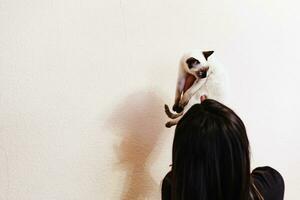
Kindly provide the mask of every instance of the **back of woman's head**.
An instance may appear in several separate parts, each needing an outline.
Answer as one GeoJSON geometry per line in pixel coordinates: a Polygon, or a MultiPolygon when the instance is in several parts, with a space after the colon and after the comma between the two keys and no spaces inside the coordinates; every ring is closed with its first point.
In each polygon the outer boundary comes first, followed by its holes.
{"type": "Polygon", "coordinates": [[[179,122],[175,130],[175,134],[173,143],[172,162],[172,200],[245,200],[249,198],[250,171],[249,144],[244,124],[240,118],[229,108],[214,100],[208,99],[199,104],[192,106],[179,122]]]}

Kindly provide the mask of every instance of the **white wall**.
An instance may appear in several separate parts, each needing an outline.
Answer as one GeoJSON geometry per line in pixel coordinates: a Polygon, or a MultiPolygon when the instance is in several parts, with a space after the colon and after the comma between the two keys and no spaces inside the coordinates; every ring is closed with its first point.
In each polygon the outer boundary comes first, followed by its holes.
{"type": "Polygon", "coordinates": [[[62,200],[105,199],[110,200],[159,199],[161,179],[169,169],[174,129],[164,129],[165,117],[163,107],[164,103],[173,104],[178,61],[183,51],[192,48],[212,49],[227,68],[231,79],[231,98],[230,105],[242,118],[247,126],[252,149],[253,166],[270,165],[282,173],[286,183],[286,200],[298,199],[300,188],[300,145],[299,68],[300,57],[298,53],[300,38],[298,6],[290,1],[263,0],[227,1],[196,0],[192,1],[167,0],[163,1],[131,0],[0,0],[0,9],[0,194],[0,200],[62,200]]]}

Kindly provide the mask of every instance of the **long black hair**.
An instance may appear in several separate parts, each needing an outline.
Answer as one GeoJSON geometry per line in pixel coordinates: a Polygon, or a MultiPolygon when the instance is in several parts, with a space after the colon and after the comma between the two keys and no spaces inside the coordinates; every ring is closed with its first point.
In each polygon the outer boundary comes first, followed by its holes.
{"type": "Polygon", "coordinates": [[[250,160],[249,143],[244,124],[234,111],[217,101],[210,99],[206,99],[200,104],[196,104],[191,107],[180,120],[176,126],[172,154],[172,200],[248,200],[250,195],[251,186],[250,173],[250,160]]]}

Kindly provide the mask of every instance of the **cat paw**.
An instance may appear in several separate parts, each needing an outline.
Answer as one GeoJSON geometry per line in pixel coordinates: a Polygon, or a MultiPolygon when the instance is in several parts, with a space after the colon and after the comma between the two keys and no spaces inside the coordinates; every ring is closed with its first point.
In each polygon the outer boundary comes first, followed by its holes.
{"type": "Polygon", "coordinates": [[[179,103],[179,107],[182,108],[184,108],[188,103],[191,97],[190,95],[186,94],[185,93],[179,103]]]}
{"type": "Polygon", "coordinates": [[[168,128],[169,128],[173,126],[174,125],[170,122],[168,122],[164,125],[168,128]]]}

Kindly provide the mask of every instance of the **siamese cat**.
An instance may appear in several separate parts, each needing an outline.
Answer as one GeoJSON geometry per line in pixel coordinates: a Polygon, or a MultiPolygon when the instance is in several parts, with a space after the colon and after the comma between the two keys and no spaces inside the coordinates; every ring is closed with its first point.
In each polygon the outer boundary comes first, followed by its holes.
{"type": "Polygon", "coordinates": [[[225,72],[221,64],[216,61],[214,57],[214,51],[209,51],[193,50],[183,55],[180,61],[176,89],[175,97],[175,101],[172,109],[177,113],[172,113],[167,105],[165,105],[165,111],[168,117],[172,119],[165,124],[168,128],[176,125],[181,118],[187,111],[191,106],[197,103],[201,103],[200,97],[205,95],[209,99],[213,99],[218,101],[223,102],[226,97],[227,89],[227,77],[225,72]]]}

